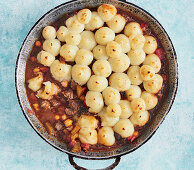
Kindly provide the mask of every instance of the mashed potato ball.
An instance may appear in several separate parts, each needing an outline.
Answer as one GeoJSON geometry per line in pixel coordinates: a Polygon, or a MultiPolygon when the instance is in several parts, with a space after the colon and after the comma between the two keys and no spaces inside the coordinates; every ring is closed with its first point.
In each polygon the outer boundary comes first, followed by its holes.
{"type": "Polygon", "coordinates": [[[87,86],[90,91],[94,91],[101,92],[108,86],[108,80],[104,77],[102,76],[92,75],[88,81],[87,84],[87,86]]]}
{"type": "Polygon", "coordinates": [[[83,65],[75,64],[72,68],[72,77],[74,81],[78,83],[78,84],[82,86],[82,85],[86,84],[89,79],[91,75],[91,71],[89,67],[85,65],[83,65]]]}
{"type": "Polygon", "coordinates": [[[107,146],[112,146],[115,142],[114,132],[112,128],[110,127],[103,127],[99,129],[98,134],[98,141],[99,143],[104,145],[107,146]]]}
{"type": "Polygon", "coordinates": [[[64,58],[66,62],[67,61],[70,62],[74,62],[75,61],[75,57],[77,52],[79,48],[77,46],[68,44],[65,44],[61,47],[60,52],[60,56],[64,58]]]}
{"type": "Polygon", "coordinates": [[[140,126],[143,126],[148,122],[149,118],[149,112],[147,111],[142,111],[144,112],[135,113],[134,112],[130,118],[130,120],[134,126],[138,126],[136,125],[140,126]]]}
{"type": "Polygon", "coordinates": [[[93,54],[95,59],[98,60],[104,60],[108,59],[108,56],[106,52],[106,47],[102,45],[97,45],[97,46],[93,48],[93,54]]]}
{"type": "Polygon", "coordinates": [[[75,15],[71,17],[66,20],[66,25],[68,29],[68,30],[78,32],[76,33],[81,33],[84,29],[84,24],[80,23],[77,18],[77,15],[75,15]]]}
{"type": "Polygon", "coordinates": [[[141,98],[134,98],[131,103],[131,107],[133,112],[137,113],[140,112],[145,111],[146,107],[145,101],[141,98]]]}
{"type": "Polygon", "coordinates": [[[117,58],[109,58],[109,60],[108,60],[111,66],[113,72],[123,72],[128,69],[129,65],[130,65],[130,61],[129,57],[125,54],[123,53],[117,58]]]}
{"type": "Polygon", "coordinates": [[[104,100],[105,104],[108,105],[113,104],[111,103],[115,104],[113,103],[119,103],[121,97],[119,91],[116,89],[111,87],[107,87],[102,93],[104,100]]]}
{"type": "Polygon", "coordinates": [[[148,65],[154,68],[156,74],[157,73],[160,71],[161,67],[161,61],[157,55],[155,54],[151,54],[147,55],[143,63],[144,65],[148,65]]]}
{"type": "Polygon", "coordinates": [[[97,131],[95,129],[87,128],[81,128],[79,132],[79,138],[82,143],[89,144],[93,144],[91,145],[97,144],[97,139],[98,141],[97,135],[97,131]]]}
{"type": "Polygon", "coordinates": [[[110,63],[106,60],[99,60],[95,61],[92,67],[92,69],[95,75],[103,76],[106,77],[110,76],[110,75],[112,71],[110,63]]]}
{"type": "Polygon", "coordinates": [[[141,98],[145,101],[146,106],[146,110],[148,110],[152,109],[157,105],[158,101],[158,99],[155,95],[145,91],[141,94],[141,98]]]}
{"type": "Polygon", "coordinates": [[[68,65],[69,64],[62,63],[58,60],[56,60],[51,64],[50,69],[50,71],[54,79],[55,79],[61,82],[61,81],[65,80],[69,81],[71,78],[71,74],[72,66],[68,65]]]}
{"type": "Polygon", "coordinates": [[[90,51],[86,49],[79,49],[76,54],[75,60],[76,64],[85,65],[90,65],[93,60],[93,53],[90,51]]]}
{"type": "Polygon", "coordinates": [[[155,74],[153,78],[152,79],[148,81],[144,81],[143,84],[145,90],[150,93],[154,93],[154,94],[159,92],[161,90],[163,82],[163,78],[158,74],[155,74]]]}
{"type": "Polygon", "coordinates": [[[56,39],[47,39],[49,40],[45,40],[43,44],[43,50],[44,50],[50,53],[54,56],[57,56],[58,55],[60,51],[61,45],[60,41],[56,39]]]}
{"type": "Polygon", "coordinates": [[[90,91],[88,91],[85,98],[86,100],[86,104],[89,108],[89,112],[94,113],[98,113],[103,109],[104,105],[104,103],[102,95],[100,92],[90,91]]]}
{"type": "Polygon", "coordinates": [[[65,37],[68,31],[68,29],[64,26],[60,26],[57,32],[57,39],[62,42],[65,42],[65,37]]]}
{"type": "Polygon", "coordinates": [[[122,55],[122,49],[120,45],[115,41],[111,41],[107,43],[106,49],[107,55],[113,58],[117,58],[120,57],[121,53],[122,55]]]}
{"type": "Polygon", "coordinates": [[[119,104],[121,108],[121,113],[120,118],[125,119],[129,118],[132,114],[133,113],[131,107],[130,102],[127,100],[121,100],[119,103],[119,104]]]}
{"type": "Polygon", "coordinates": [[[114,41],[115,41],[121,46],[123,54],[124,53],[126,53],[130,51],[131,47],[130,46],[130,42],[128,37],[123,34],[120,34],[116,36],[114,41]]]}
{"type": "Polygon", "coordinates": [[[131,50],[128,52],[128,56],[130,60],[132,66],[133,65],[140,65],[145,60],[145,56],[146,56],[144,51],[142,49],[138,49],[136,50],[131,50]]]}
{"type": "Polygon", "coordinates": [[[143,81],[140,74],[140,67],[138,66],[132,66],[130,67],[129,68],[127,74],[131,82],[131,84],[136,85],[140,85],[143,81]]]}
{"type": "Polygon", "coordinates": [[[120,135],[121,135],[122,138],[125,138],[130,136],[133,135],[134,131],[134,127],[130,120],[128,119],[120,119],[113,128],[114,131],[120,135]]]}
{"type": "Polygon", "coordinates": [[[145,43],[143,49],[146,54],[150,54],[154,53],[157,48],[157,43],[156,39],[152,36],[145,35],[144,38],[145,36],[145,43]]]}
{"type": "Polygon", "coordinates": [[[89,31],[95,31],[93,30],[98,29],[104,25],[104,22],[101,18],[97,12],[92,12],[92,15],[90,20],[89,23],[85,24],[85,29],[89,31]]]}
{"type": "Polygon", "coordinates": [[[55,39],[56,37],[56,33],[57,35],[55,28],[52,26],[47,26],[43,29],[42,34],[45,39],[55,39]]]}
{"type": "Polygon", "coordinates": [[[115,35],[114,31],[107,27],[103,27],[99,29],[98,29],[95,34],[95,38],[97,43],[101,45],[105,45],[109,42],[114,40],[115,36],[115,35]]]}
{"type": "Polygon", "coordinates": [[[66,34],[65,38],[66,44],[74,45],[78,45],[80,43],[81,39],[81,35],[78,33],[74,31],[68,31],[66,34]]]}
{"type": "Polygon", "coordinates": [[[50,66],[53,62],[55,60],[55,56],[54,56],[48,52],[42,50],[42,51],[38,53],[37,58],[38,62],[44,65],[45,66],[50,66]]]}
{"type": "Polygon", "coordinates": [[[88,24],[92,16],[92,12],[88,9],[83,9],[79,11],[77,15],[77,18],[80,23],[84,24],[88,24]]]}
{"type": "Polygon", "coordinates": [[[127,99],[130,101],[131,101],[135,98],[139,98],[141,94],[141,88],[139,86],[135,85],[131,85],[130,89],[125,92],[126,94],[127,99]]]}
{"type": "Polygon", "coordinates": [[[140,69],[140,74],[143,80],[146,81],[150,80],[154,77],[155,73],[155,72],[154,68],[148,65],[143,65],[140,69]]]}
{"type": "Polygon", "coordinates": [[[128,75],[127,77],[127,74],[123,73],[113,73],[110,77],[109,79],[109,83],[111,87],[115,88],[120,91],[125,91],[129,89],[131,84],[131,80],[130,82],[128,75]]]}
{"type": "Polygon", "coordinates": [[[131,40],[133,36],[134,37],[139,34],[143,34],[142,31],[142,30],[139,23],[135,22],[131,22],[127,24],[124,29],[124,34],[129,37],[130,37],[131,40]]]}
{"type": "Polygon", "coordinates": [[[106,113],[110,116],[115,117],[119,117],[121,114],[121,108],[119,104],[113,103],[109,105],[108,105],[106,109],[106,113]]]}
{"type": "Polygon", "coordinates": [[[114,18],[117,12],[117,9],[115,8],[116,7],[110,4],[101,4],[103,5],[99,6],[97,10],[99,15],[102,19],[104,22],[110,21],[110,20],[114,18]]]}
{"type": "Polygon", "coordinates": [[[123,30],[126,23],[126,21],[124,17],[122,15],[118,14],[114,16],[113,19],[109,20],[111,21],[106,22],[108,26],[108,27],[116,33],[118,33],[122,31],[123,30]]]}
{"type": "Polygon", "coordinates": [[[97,44],[95,38],[94,33],[90,31],[83,31],[81,34],[81,40],[78,46],[79,48],[83,48],[88,50],[92,50],[96,45],[97,44]]]}

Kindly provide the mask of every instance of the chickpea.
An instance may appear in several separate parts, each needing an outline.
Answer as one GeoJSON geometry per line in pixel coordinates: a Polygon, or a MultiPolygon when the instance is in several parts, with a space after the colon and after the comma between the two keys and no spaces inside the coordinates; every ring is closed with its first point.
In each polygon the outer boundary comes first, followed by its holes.
{"type": "Polygon", "coordinates": [[[70,119],[68,119],[64,121],[65,126],[68,127],[72,125],[73,121],[70,119]]]}
{"type": "Polygon", "coordinates": [[[33,105],[34,109],[37,111],[39,111],[39,105],[40,104],[36,103],[34,104],[33,105]]]}
{"type": "Polygon", "coordinates": [[[67,80],[63,80],[61,83],[61,84],[64,88],[68,87],[69,82],[67,80]]]}
{"type": "Polygon", "coordinates": [[[59,120],[60,118],[60,116],[59,115],[55,115],[54,119],[55,117],[55,120],[59,120]]]}
{"type": "Polygon", "coordinates": [[[68,119],[66,118],[68,117],[64,114],[63,116],[62,114],[62,120],[68,119]]]}
{"type": "Polygon", "coordinates": [[[40,68],[39,67],[35,67],[37,68],[34,68],[33,72],[35,73],[33,74],[38,74],[40,72],[40,68]]]}

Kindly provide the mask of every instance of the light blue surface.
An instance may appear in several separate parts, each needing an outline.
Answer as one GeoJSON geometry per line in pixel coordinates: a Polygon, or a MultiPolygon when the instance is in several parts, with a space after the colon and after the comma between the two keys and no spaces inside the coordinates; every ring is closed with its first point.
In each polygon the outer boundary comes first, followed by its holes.
{"type": "MultiPolygon", "coordinates": [[[[115,168],[118,170],[135,169],[142,170],[164,170],[168,169],[173,170],[194,169],[194,92],[193,88],[194,80],[194,17],[194,0],[164,0],[160,1],[150,0],[132,0],[131,2],[145,9],[158,19],[168,33],[173,43],[177,53],[179,66],[179,87],[177,96],[174,104],[170,112],[163,123],[160,127],[155,135],[145,144],[133,153],[122,157],[120,164],[115,168]]],[[[64,0],[53,1],[49,0],[0,0],[0,170],[15,169],[21,170],[26,169],[34,170],[59,169],[69,170],[73,169],[68,162],[67,155],[55,149],[49,145],[38,136],[30,126],[24,117],[18,104],[15,92],[14,81],[14,73],[16,57],[23,41],[27,33],[37,20],[46,12],[52,8],[66,1],[64,0]]],[[[77,163],[88,168],[102,168],[113,162],[113,160],[95,161],[80,160],[76,159],[77,163]]]]}

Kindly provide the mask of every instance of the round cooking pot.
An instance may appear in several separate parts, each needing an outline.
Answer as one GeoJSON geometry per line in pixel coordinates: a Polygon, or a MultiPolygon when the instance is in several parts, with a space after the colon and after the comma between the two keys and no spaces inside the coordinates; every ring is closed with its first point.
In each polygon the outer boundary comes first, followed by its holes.
{"type": "Polygon", "coordinates": [[[86,159],[105,159],[116,158],[115,162],[110,166],[105,169],[112,169],[118,165],[121,156],[129,153],[135,150],[149,140],[156,131],[162,122],[169,111],[174,101],[177,90],[178,84],[178,80],[177,59],[174,47],[168,35],[164,29],[158,21],[150,14],[143,9],[131,3],[123,1],[107,0],[78,0],[76,1],[71,1],[60,5],[54,8],[41,17],[35,24],[29,32],[24,41],[21,48],[16,62],[15,77],[15,83],[18,100],[24,115],[32,127],[42,139],[43,139],[52,146],[57,149],[68,154],[70,163],[77,169],[86,169],[81,167],[80,167],[73,161],[73,157],[76,157],[86,159]],[[82,151],[79,153],[74,153],[68,150],[67,145],[58,141],[57,139],[47,133],[47,132],[35,116],[29,113],[28,113],[27,109],[30,108],[29,102],[27,98],[25,86],[25,71],[26,61],[28,57],[34,43],[37,40],[41,33],[42,29],[46,26],[62,17],[66,13],[72,13],[75,11],[85,8],[91,8],[99,6],[104,3],[112,4],[117,7],[118,7],[122,10],[127,12],[139,18],[144,22],[147,23],[158,39],[163,47],[167,57],[168,65],[167,75],[168,81],[167,93],[163,96],[163,100],[159,104],[156,110],[156,114],[152,118],[146,125],[142,134],[130,144],[122,146],[116,150],[99,152],[88,152],[86,153],[82,151]]]}

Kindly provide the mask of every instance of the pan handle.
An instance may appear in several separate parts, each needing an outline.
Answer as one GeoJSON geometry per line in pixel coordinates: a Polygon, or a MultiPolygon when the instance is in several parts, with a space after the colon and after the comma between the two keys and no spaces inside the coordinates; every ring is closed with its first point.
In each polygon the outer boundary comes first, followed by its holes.
{"type": "MultiPolygon", "coordinates": [[[[76,164],[73,158],[75,157],[71,155],[68,155],[70,164],[77,170],[89,170],[87,169],[82,167],[76,164]]],[[[96,169],[99,170],[111,170],[115,168],[119,163],[121,158],[119,157],[121,156],[119,156],[115,158],[115,160],[113,164],[105,168],[101,169],[96,169]]]]}

